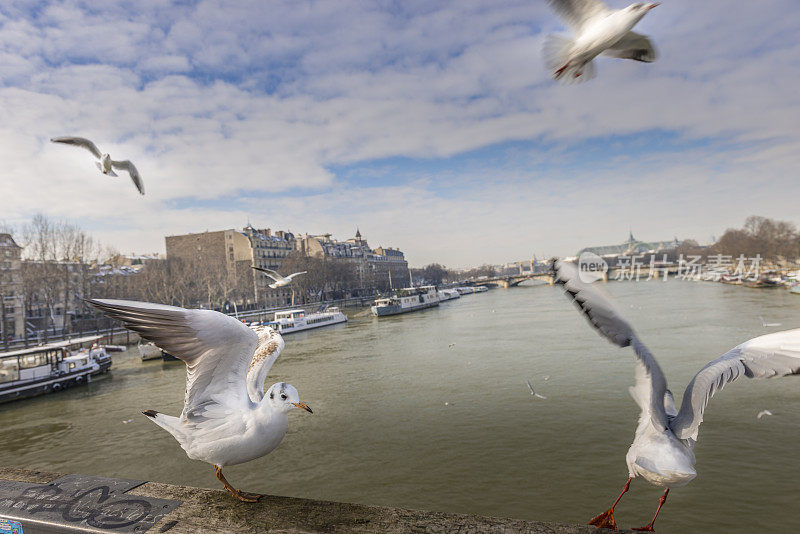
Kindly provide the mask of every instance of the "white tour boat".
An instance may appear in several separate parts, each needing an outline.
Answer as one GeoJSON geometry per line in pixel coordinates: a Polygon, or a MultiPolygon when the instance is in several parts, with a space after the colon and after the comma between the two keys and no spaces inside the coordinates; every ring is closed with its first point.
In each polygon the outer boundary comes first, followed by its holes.
{"type": "MultiPolygon", "coordinates": [[[[281,334],[285,334],[317,328],[347,322],[347,316],[337,307],[329,307],[318,312],[306,313],[304,309],[295,309],[276,312],[274,315],[274,320],[266,324],[274,329],[281,334]]],[[[266,323],[253,322],[249,326],[253,327],[262,326],[266,323]]]]}
{"type": "Polygon", "coordinates": [[[371,307],[372,313],[376,316],[382,316],[399,314],[433,307],[439,305],[440,300],[435,286],[421,286],[423,287],[408,288],[397,290],[393,296],[377,299],[371,307]]]}
{"type": "Polygon", "coordinates": [[[89,336],[87,337],[51,343],[35,347],[0,353],[0,402],[15,400],[61,390],[71,386],[89,382],[92,376],[108,372],[111,366],[111,358],[103,347],[95,343],[103,336],[89,336]],[[90,348],[82,348],[86,344],[90,344],[90,348]]]}
{"type": "Polygon", "coordinates": [[[452,288],[454,289],[442,289],[438,291],[439,301],[441,302],[449,300],[461,298],[461,294],[457,291],[459,290],[452,288]]]}

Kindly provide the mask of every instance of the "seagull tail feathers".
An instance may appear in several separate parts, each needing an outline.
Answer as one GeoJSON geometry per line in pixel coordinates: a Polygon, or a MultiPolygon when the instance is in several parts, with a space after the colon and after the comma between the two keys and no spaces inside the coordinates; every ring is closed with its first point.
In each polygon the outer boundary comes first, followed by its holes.
{"type": "Polygon", "coordinates": [[[153,410],[146,410],[141,413],[146,416],[159,426],[168,432],[169,432],[182,446],[185,440],[185,436],[181,429],[180,419],[177,417],[166,415],[153,410]]]}

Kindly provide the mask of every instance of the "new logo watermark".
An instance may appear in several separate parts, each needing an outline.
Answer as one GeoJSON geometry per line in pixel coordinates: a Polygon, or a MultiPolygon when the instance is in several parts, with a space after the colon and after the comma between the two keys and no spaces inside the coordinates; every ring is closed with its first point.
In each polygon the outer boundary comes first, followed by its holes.
{"type": "Polygon", "coordinates": [[[606,261],[598,255],[592,252],[583,252],[578,259],[579,278],[584,283],[590,284],[598,280],[602,280],[606,277],[609,267],[606,261]]]}

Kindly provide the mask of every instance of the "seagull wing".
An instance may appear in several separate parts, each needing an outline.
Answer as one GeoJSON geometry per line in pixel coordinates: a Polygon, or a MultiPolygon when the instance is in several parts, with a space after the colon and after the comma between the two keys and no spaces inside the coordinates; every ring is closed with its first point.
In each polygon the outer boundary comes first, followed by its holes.
{"type": "Polygon", "coordinates": [[[102,159],[102,154],[96,145],[91,141],[85,138],[79,137],[72,137],[69,136],[65,137],[59,137],[51,138],[51,142],[57,143],[61,143],[84,148],[88,150],[98,159],[102,159]]]}
{"type": "Polygon", "coordinates": [[[647,348],[639,339],[628,322],[623,316],[609,297],[597,287],[585,283],[580,280],[578,270],[575,265],[560,260],[555,264],[556,274],[556,282],[562,284],[571,299],[595,328],[611,342],[621,347],[632,346],[638,361],[635,387],[631,390],[634,398],[643,410],[642,415],[648,415],[654,427],[662,431],[667,429],[667,415],[664,402],[667,391],[667,384],[664,374],[654,357],[647,348]]]}
{"type": "Polygon", "coordinates": [[[641,34],[629,30],[619,41],[601,53],[604,55],[624,59],[630,59],[642,62],[654,62],[657,58],[657,54],[649,38],[641,34]]]}
{"type": "Polygon", "coordinates": [[[599,0],[549,0],[549,4],[556,12],[576,34],[580,34],[588,22],[598,17],[604,17],[612,12],[604,3],[599,0]]]}
{"type": "Polygon", "coordinates": [[[271,278],[276,282],[278,282],[284,279],[280,274],[270,269],[255,266],[251,267],[256,270],[260,271],[264,273],[271,278]]]}
{"type": "Polygon", "coordinates": [[[308,273],[306,272],[308,271],[302,271],[304,272],[299,272],[288,275],[286,278],[290,280],[299,275],[308,273]]]}
{"type": "Polygon", "coordinates": [[[128,172],[133,182],[140,194],[144,195],[144,187],[143,182],[140,175],[138,171],[132,162],[128,160],[122,161],[112,161],[111,163],[113,168],[119,170],[123,170],[128,172]]]}
{"type": "Polygon", "coordinates": [[[263,396],[263,381],[268,370],[283,348],[283,342],[279,335],[270,329],[258,334],[241,322],[224,314],[210,310],[190,310],[172,306],[132,301],[103,299],[92,299],[86,301],[109,316],[120,321],[128,328],[139,333],[143,338],[153,342],[165,351],[186,363],[187,371],[185,401],[182,419],[211,418],[227,410],[244,408],[251,402],[258,402],[263,396]]]}
{"type": "Polygon", "coordinates": [[[719,358],[710,362],[697,373],[685,390],[680,411],[675,419],[671,421],[670,426],[678,438],[697,440],[699,427],[703,420],[704,411],[710,398],[727,384],[743,376],[750,378],[769,378],[800,374],[800,328],[766,335],[754,338],[732,349],[719,358]]]}

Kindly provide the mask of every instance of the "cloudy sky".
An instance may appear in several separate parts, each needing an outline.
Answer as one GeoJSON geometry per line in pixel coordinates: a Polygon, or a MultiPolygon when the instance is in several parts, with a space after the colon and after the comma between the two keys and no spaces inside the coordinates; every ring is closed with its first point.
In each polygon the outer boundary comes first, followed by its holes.
{"type": "Polygon", "coordinates": [[[309,0],[223,1],[37,2],[9,0],[0,4],[0,220],[19,225],[38,212],[73,221],[123,252],[163,251],[164,235],[253,225],[348,238],[358,226],[373,246],[400,246],[413,266],[438,261],[453,267],[518,260],[544,254],[571,254],[583,246],[621,242],[631,227],[639,239],[695,238],[705,242],[754,213],[799,222],[800,14],[795,1],[671,0],[650,12],[636,28],[652,37],[661,57],[652,64],[600,58],[597,79],[569,87],[551,82],[540,57],[544,35],[565,29],[543,0],[309,0]],[[144,178],[148,195],[140,197],[127,179],[100,176],[87,152],[47,142],[58,134],[90,137],[115,158],[134,160],[144,178]]]}

